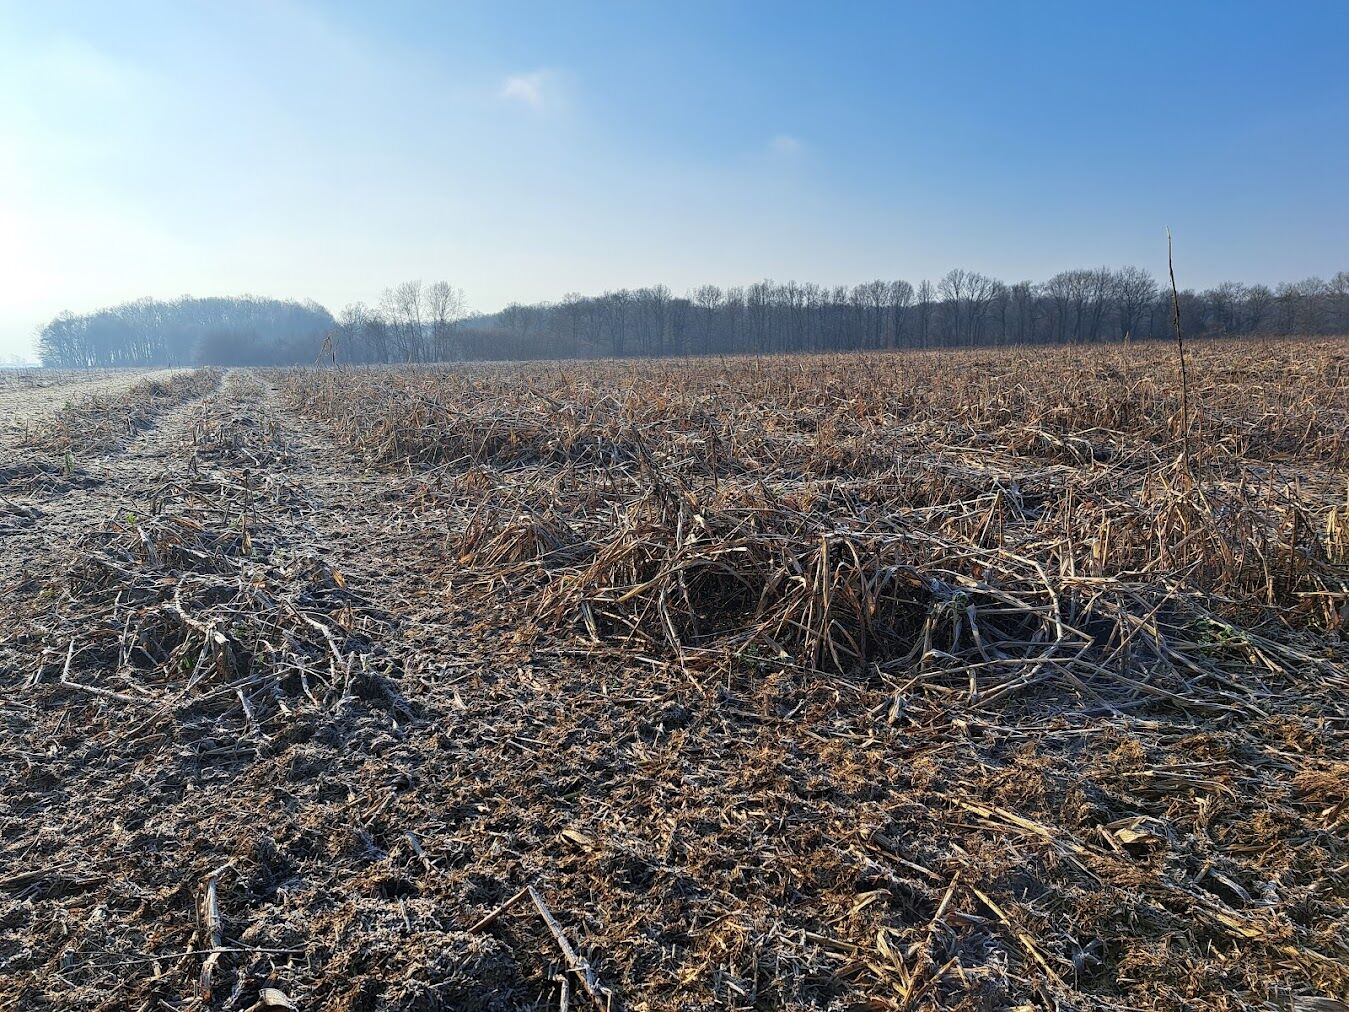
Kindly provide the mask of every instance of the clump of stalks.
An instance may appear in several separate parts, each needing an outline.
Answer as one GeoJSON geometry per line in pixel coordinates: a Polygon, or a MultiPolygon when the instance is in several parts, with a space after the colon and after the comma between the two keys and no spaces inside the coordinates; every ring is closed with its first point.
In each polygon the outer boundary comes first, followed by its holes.
{"type": "Polygon", "coordinates": [[[955,593],[977,596],[995,581],[1034,587],[1024,602],[997,605],[1042,631],[1015,649],[976,642],[962,620],[960,644],[996,669],[1008,657],[1033,657],[1055,642],[1092,643],[1082,663],[1124,641],[1134,664],[1143,649],[1136,634],[1069,634],[1074,622],[1096,623],[1101,600],[1125,601],[1148,614],[1208,614],[1293,636],[1337,626],[1345,599],[1336,470],[1348,463],[1342,342],[1186,342],[1177,334],[1185,372],[1177,389],[1163,344],[1092,348],[1070,359],[1058,348],[717,362],[607,363],[434,368],[398,373],[329,370],[284,373],[283,384],[297,409],[327,421],[345,441],[382,467],[435,469],[459,503],[463,524],[450,545],[466,578],[497,587],[534,588],[537,616],[602,635],[662,644],[674,652],[768,646],[799,664],[849,671],[873,662],[906,663],[952,644],[915,647],[915,636],[955,593]],[[1191,385],[1201,394],[1205,443],[1191,448],[1191,385]],[[1177,482],[1164,466],[1181,418],[1182,468],[1177,482]],[[1062,631],[1043,624],[1047,598],[1057,600],[1062,631]],[[1097,592],[1083,596],[1080,581],[1096,581],[1097,592]]]}
{"type": "Polygon", "coordinates": [[[60,682],[72,689],[147,707],[183,705],[199,716],[237,716],[246,733],[256,732],[263,722],[302,706],[331,707],[346,695],[383,694],[391,662],[372,644],[388,620],[349,594],[342,575],[323,561],[272,543],[249,488],[197,480],[164,488],[154,516],[126,516],[83,538],[67,578],[68,602],[59,620],[70,647],[61,666],[60,682]],[[120,628],[120,637],[88,636],[84,632],[107,624],[120,628]]]}

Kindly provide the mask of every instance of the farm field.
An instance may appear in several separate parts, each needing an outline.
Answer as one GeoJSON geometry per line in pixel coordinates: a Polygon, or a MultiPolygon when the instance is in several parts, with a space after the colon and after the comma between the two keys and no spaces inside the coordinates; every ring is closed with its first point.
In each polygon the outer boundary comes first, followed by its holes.
{"type": "Polygon", "coordinates": [[[132,387],[145,382],[166,381],[190,370],[172,369],[146,371],[111,369],[81,370],[0,370],[0,429],[6,430],[11,440],[26,441],[26,431],[35,427],[43,428],[52,417],[77,401],[87,402],[97,410],[94,400],[112,407],[119,396],[132,387]]]}
{"type": "Polygon", "coordinates": [[[253,1009],[400,1010],[605,1007],[639,1009],[1338,1009],[1349,984],[1349,340],[1204,341],[1188,347],[1188,426],[1173,347],[1165,344],[767,358],[46,375],[0,381],[0,1009],[253,1009]]]}

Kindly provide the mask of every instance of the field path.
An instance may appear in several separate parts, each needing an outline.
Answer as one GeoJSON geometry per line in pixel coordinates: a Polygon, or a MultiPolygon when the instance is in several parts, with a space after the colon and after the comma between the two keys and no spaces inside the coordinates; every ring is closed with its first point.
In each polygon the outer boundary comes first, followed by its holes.
{"type": "MultiPolygon", "coordinates": [[[[376,632],[375,654],[394,655],[404,674],[420,671],[402,631],[415,626],[423,638],[450,643],[417,597],[431,590],[406,548],[434,535],[434,520],[400,506],[401,479],[364,474],[318,425],[288,413],[272,387],[250,370],[231,370],[214,393],[168,411],[120,450],[83,461],[72,480],[6,492],[0,517],[0,767],[18,774],[0,781],[0,994],[43,979],[39,994],[65,1007],[122,1007],[117,987],[108,995],[100,959],[117,952],[132,958],[172,937],[194,947],[196,882],[240,846],[242,863],[268,838],[307,839],[316,859],[345,839],[378,838],[377,849],[409,848],[407,833],[426,834],[420,823],[378,831],[362,813],[410,773],[406,755],[386,758],[380,739],[420,751],[431,724],[414,733],[403,727],[414,709],[425,716],[430,699],[412,703],[393,687],[325,714],[272,712],[273,723],[259,726],[246,706],[204,723],[189,710],[149,738],[137,730],[147,711],[106,697],[73,695],[59,685],[69,650],[79,657],[119,631],[116,605],[108,628],[77,621],[78,632],[57,629],[84,560],[85,546],[134,524],[149,528],[173,490],[249,488],[256,499],[249,522],[278,560],[275,577],[310,564],[340,574],[357,603],[398,612],[376,632]],[[187,882],[180,898],[145,906],[134,897],[187,882]],[[104,954],[66,963],[62,951],[104,954]],[[70,917],[79,923],[75,938],[60,940],[70,917]]],[[[285,931],[284,903],[235,881],[222,889],[232,931],[285,931]]],[[[192,996],[199,964],[175,964],[170,994],[192,996]]],[[[256,983],[260,972],[237,962],[218,975],[256,983]]],[[[370,876],[370,860],[358,851],[356,864],[339,860],[344,875],[370,876]]],[[[373,881],[337,890],[342,904],[380,887],[373,881]]],[[[399,896],[380,906],[396,925],[409,915],[399,896]]],[[[115,674],[86,668],[76,679],[97,687],[115,674]]],[[[168,685],[155,704],[180,700],[168,685]]]]}

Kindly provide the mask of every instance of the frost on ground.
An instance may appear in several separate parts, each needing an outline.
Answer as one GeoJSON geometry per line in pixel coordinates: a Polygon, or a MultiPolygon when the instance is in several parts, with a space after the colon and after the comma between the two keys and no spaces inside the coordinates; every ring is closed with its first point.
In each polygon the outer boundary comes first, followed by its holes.
{"type": "Polygon", "coordinates": [[[128,389],[32,427],[29,468],[0,468],[0,1008],[97,1008],[512,1009],[601,1003],[638,1009],[1326,1008],[1349,991],[1349,753],[1347,343],[1206,343],[1193,350],[1190,431],[1181,423],[1171,353],[1163,346],[712,361],[202,373],[128,389]]]}

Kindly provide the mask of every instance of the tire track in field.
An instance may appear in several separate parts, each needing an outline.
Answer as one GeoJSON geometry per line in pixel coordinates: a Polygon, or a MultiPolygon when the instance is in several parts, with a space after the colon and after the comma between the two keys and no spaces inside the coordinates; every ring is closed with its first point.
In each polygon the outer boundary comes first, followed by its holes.
{"type": "Polygon", "coordinates": [[[243,369],[228,371],[215,391],[168,409],[121,447],[78,461],[73,476],[42,469],[9,481],[0,459],[0,686],[10,686],[38,668],[62,645],[47,640],[43,618],[74,559],[71,551],[84,535],[131,516],[149,516],[168,489],[195,473],[208,477],[225,464],[212,461],[210,441],[232,425],[273,433],[284,449],[280,463],[270,458],[244,470],[260,497],[271,496],[265,518],[284,543],[331,562],[378,596],[388,576],[370,546],[403,530],[394,518],[383,489],[388,477],[364,478],[353,474],[350,457],[314,425],[289,413],[255,372],[243,369]]]}
{"type": "MultiPolygon", "coordinates": [[[[257,723],[246,704],[210,726],[188,714],[154,726],[147,737],[135,728],[145,714],[124,697],[64,698],[56,682],[66,641],[41,631],[42,608],[29,600],[26,635],[7,649],[19,668],[4,680],[0,714],[10,745],[0,740],[0,756],[46,748],[51,787],[24,775],[0,792],[0,824],[15,834],[0,854],[21,852],[47,868],[117,869],[67,890],[40,887],[35,899],[7,917],[0,889],[0,991],[6,991],[5,955],[15,951],[26,997],[79,1006],[106,987],[97,964],[128,945],[141,950],[190,947],[196,920],[193,889],[172,889],[171,882],[194,882],[228,858],[242,868],[261,862],[267,876],[274,835],[293,852],[349,839],[373,839],[371,853],[401,839],[370,829],[369,800],[330,789],[341,782],[376,789],[407,776],[402,760],[383,759],[389,743],[412,736],[394,689],[386,706],[358,687],[322,715],[302,706],[257,723]],[[76,925],[62,943],[68,955],[40,952],[41,940],[56,922],[76,925]],[[153,904],[126,904],[122,881],[136,881],[166,898],[153,904]],[[12,675],[43,670],[42,684],[29,688],[12,675]],[[117,809],[111,829],[94,813],[117,809]],[[86,917],[93,908],[116,911],[109,917],[86,917]],[[44,703],[55,698],[69,712],[60,714],[44,703]],[[88,764],[74,754],[89,740],[88,764]],[[9,798],[26,807],[20,824],[9,798]]],[[[175,409],[104,464],[106,479],[76,503],[18,535],[41,565],[45,586],[62,583],[79,537],[124,512],[148,518],[167,496],[166,516],[181,508],[185,496],[210,495],[211,484],[256,490],[258,504],[245,521],[258,540],[278,549],[274,562],[253,569],[246,594],[276,595],[271,576],[308,558],[364,569],[369,559],[362,534],[394,508],[380,505],[377,486],[351,475],[350,460],[311,424],[287,430],[293,419],[251,371],[229,373],[219,389],[201,400],[175,409]]],[[[222,880],[220,902],[235,937],[248,944],[251,932],[289,931],[292,904],[320,922],[306,941],[324,960],[345,960],[325,947],[322,919],[338,916],[337,932],[367,930],[345,926],[341,912],[354,902],[369,914],[402,924],[408,913],[400,896],[383,894],[385,877],[363,850],[324,851],[321,864],[340,880],[320,890],[324,902],[284,898],[235,874],[222,880]]],[[[169,975],[151,986],[175,997],[191,997],[199,962],[168,961],[169,975]]],[[[227,957],[214,972],[222,992],[268,978],[239,957],[227,957]]],[[[311,966],[285,986],[299,997],[314,983],[311,966]]],[[[82,628],[81,644],[121,629],[82,628]]],[[[169,686],[155,686],[155,706],[174,696],[169,686]]],[[[325,975],[340,984],[352,975],[346,968],[325,975]]],[[[6,667],[6,643],[0,639],[0,668],[6,667]]],[[[434,948],[453,936],[435,934],[434,948]]]]}
{"type": "MultiPolygon", "coordinates": [[[[129,979],[115,990],[129,1007],[148,995],[183,1001],[194,993],[201,959],[171,956],[194,948],[199,886],[219,869],[219,905],[231,938],[246,947],[221,958],[214,971],[217,994],[236,993],[245,1008],[264,980],[278,985],[303,1007],[337,1007],[364,988],[396,1008],[405,981],[422,980],[455,995],[507,995],[539,990],[551,949],[526,940],[513,957],[502,942],[458,930],[504,898],[505,883],[517,871],[510,853],[471,857],[485,827],[505,833],[515,822],[522,774],[532,795],[545,789],[555,761],[605,766],[578,735],[585,714],[567,668],[515,639],[515,629],[490,628],[446,587],[445,541],[451,508],[418,477],[367,471],[355,455],[337,445],[324,424],[292,413],[266,375],[238,369],[201,401],[175,409],[105,463],[105,481],[54,530],[23,535],[46,552],[46,582],[62,581],[78,536],[125,512],[148,518],[159,501],[166,517],[214,484],[251,487],[259,498],[246,523],[259,543],[282,548],[275,559],[307,557],[338,570],[353,596],[393,615],[377,642],[400,662],[390,703],[358,688],[335,703],[254,720],[242,706],[209,721],[178,707],[172,718],[145,726],[145,711],[120,699],[85,699],[55,685],[72,627],[41,635],[41,607],[29,607],[28,637],[10,648],[29,672],[46,658],[42,683],[31,688],[0,678],[0,759],[18,772],[0,795],[0,865],[17,853],[55,880],[8,918],[0,888],[0,992],[6,991],[5,945],[19,951],[17,992],[35,1004],[82,1008],[125,974],[117,960],[167,952],[163,977],[129,979]],[[529,760],[523,773],[515,761],[545,718],[557,722],[558,747],[529,760]],[[56,924],[71,926],[56,952],[38,952],[56,924]],[[46,751],[40,771],[14,757],[46,751]],[[378,953],[379,973],[368,977],[367,952],[378,953]],[[67,868],[85,869],[70,887],[67,868]]],[[[541,851],[551,896],[572,903],[591,883],[567,864],[569,848],[554,820],[525,828],[521,846],[541,851]]],[[[150,681],[154,707],[173,696],[184,675],[150,681]]],[[[247,590],[278,600],[266,566],[257,568],[247,590]]],[[[120,622],[103,621],[78,638],[126,636],[120,622]]],[[[633,725],[645,716],[592,692],[591,704],[619,708],[633,725]]],[[[107,672],[115,689],[135,688],[140,678],[107,672]]],[[[99,673],[87,668],[76,677],[97,686],[99,673]]]]}
{"type": "Polygon", "coordinates": [[[342,566],[376,594],[386,593],[404,600],[422,598],[428,591],[427,557],[440,557],[445,535],[445,511],[432,502],[413,506],[409,478],[367,467],[350,449],[338,443],[325,424],[288,408],[278,387],[264,376],[260,407],[265,416],[281,423],[289,447],[304,472],[305,487],[317,506],[311,519],[319,533],[329,543],[342,566]]]}

